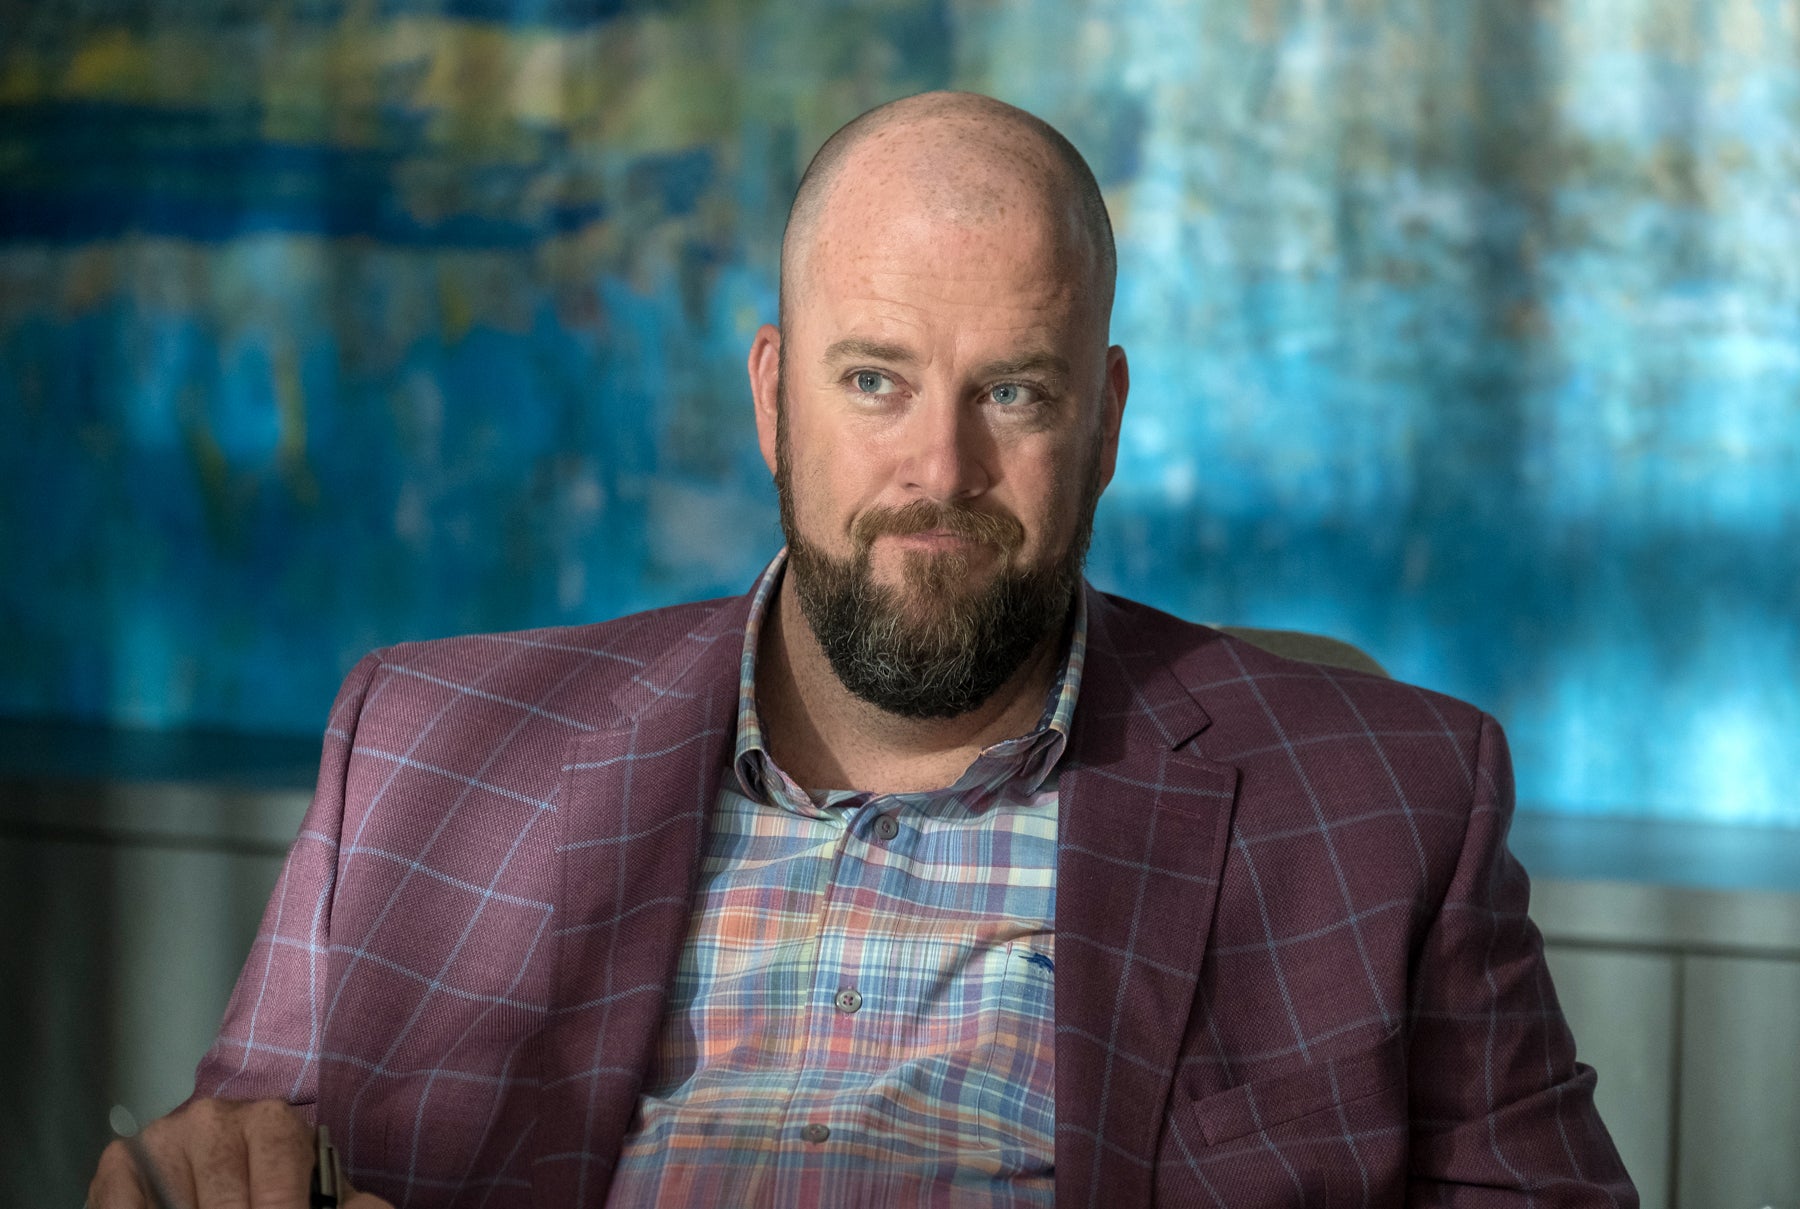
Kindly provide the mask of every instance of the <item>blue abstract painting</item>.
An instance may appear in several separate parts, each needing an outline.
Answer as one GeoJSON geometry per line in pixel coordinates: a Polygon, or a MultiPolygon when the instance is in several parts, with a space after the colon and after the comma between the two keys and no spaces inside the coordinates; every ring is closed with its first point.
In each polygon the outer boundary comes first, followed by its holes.
{"type": "Polygon", "coordinates": [[[756,325],[774,318],[780,226],[800,169],[829,131],[874,103],[931,87],[976,88],[1029,108],[1068,132],[1099,174],[1118,232],[1122,268],[1113,335],[1133,356],[1120,474],[1102,504],[1089,573],[1096,582],[1198,620],[1318,630],[1361,644],[1398,675],[1478,702],[1507,725],[1527,809],[1800,826],[1800,290],[1800,0],[1357,0],[1039,0],[576,4],[569,0],[72,0],[0,11],[0,713],[156,727],[315,732],[340,676],[364,649],[403,639],[584,620],[744,588],[779,543],[773,493],[755,444],[742,360],[756,325]]]}

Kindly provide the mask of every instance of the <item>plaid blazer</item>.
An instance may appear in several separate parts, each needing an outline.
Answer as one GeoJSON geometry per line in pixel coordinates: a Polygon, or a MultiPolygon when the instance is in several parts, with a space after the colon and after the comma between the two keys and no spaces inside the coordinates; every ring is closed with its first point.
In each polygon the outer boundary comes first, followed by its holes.
{"type": "MultiPolygon", "coordinates": [[[[1499,726],[1463,703],[1381,678],[1291,661],[1090,588],[1090,650],[1070,745],[1062,764],[1055,975],[1058,1205],[1635,1205],[1636,1198],[1592,1104],[1593,1071],[1577,1063],[1527,911],[1527,879],[1504,845],[1512,804],[1509,763],[1499,726]]],[[[319,785],[213,1046],[198,1068],[196,1095],[286,1099],[330,1126],[357,1184],[406,1206],[600,1206],[655,1047],[665,996],[689,922],[690,890],[734,730],[739,656],[750,601],[746,597],[668,608],[592,626],[406,644],[369,655],[349,675],[331,713],[319,785]]]]}

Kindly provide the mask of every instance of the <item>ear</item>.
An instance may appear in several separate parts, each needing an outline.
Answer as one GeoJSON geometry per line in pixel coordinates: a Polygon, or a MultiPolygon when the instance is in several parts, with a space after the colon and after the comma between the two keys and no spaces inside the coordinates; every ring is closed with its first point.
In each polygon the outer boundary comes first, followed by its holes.
{"type": "Polygon", "coordinates": [[[777,472],[776,441],[778,420],[781,332],[775,325],[763,324],[756,333],[748,357],[748,371],[754,403],[755,418],[761,452],[772,476],[777,472]]]}
{"type": "Polygon", "coordinates": [[[1129,388],[1129,370],[1126,354],[1121,346],[1113,345],[1107,351],[1098,436],[1101,446],[1100,486],[1102,491],[1110,484],[1115,470],[1123,413],[1129,388]]]}

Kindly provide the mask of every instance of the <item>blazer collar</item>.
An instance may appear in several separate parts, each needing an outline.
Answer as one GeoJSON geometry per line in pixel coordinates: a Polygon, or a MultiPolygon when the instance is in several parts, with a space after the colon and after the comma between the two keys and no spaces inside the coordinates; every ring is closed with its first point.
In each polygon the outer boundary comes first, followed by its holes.
{"type": "Polygon", "coordinates": [[[1210,721],[1173,667],[1188,650],[1216,640],[1216,635],[1151,610],[1126,611],[1089,587],[1089,657],[1068,760],[1060,779],[1055,1009],[1057,1081],[1056,1198],[1058,1205],[1147,1204],[1180,1043],[1188,1027],[1216,905],[1238,786],[1237,769],[1202,757],[1191,742],[1210,721]]]}
{"type": "Polygon", "coordinates": [[[554,993],[540,1048],[540,1137],[532,1177],[534,1201],[542,1209],[599,1203],[605,1196],[645,1073],[652,1067],[667,993],[687,930],[705,831],[735,729],[738,666],[750,596],[729,600],[674,639],[613,696],[619,711],[617,724],[573,740],[566,752],[558,809],[560,828],[554,993]]]}

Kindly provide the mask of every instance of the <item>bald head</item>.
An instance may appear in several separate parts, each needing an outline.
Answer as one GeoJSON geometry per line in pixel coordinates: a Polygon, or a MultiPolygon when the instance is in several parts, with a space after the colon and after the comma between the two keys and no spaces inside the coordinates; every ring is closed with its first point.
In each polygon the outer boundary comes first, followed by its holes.
{"type": "Polygon", "coordinates": [[[936,92],[905,98],[872,109],[840,129],[823,144],[804,173],[789,215],[782,248],[781,307],[785,325],[792,289],[803,288],[809,260],[829,208],[847,193],[888,190],[931,216],[967,227],[1037,216],[1066,248],[1070,271],[1086,276],[1086,292],[1104,333],[1113,298],[1116,258],[1110,221],[1096,180],[1078,151],[1053,127],[1025,111],[989,97],[970,93],[936,92]]]}

